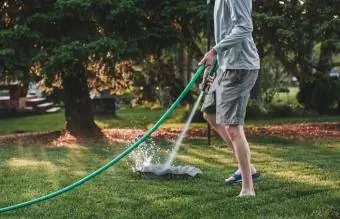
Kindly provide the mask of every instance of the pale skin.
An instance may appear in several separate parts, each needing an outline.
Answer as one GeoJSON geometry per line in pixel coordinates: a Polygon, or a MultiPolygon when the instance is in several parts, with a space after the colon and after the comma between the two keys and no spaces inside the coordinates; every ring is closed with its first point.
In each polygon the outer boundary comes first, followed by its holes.
{"type": "MultiPolygon", "coordinates": [[[[232,125],[216,124],[216,115],[204,113],[204,117],[207,121],[212,127],[226,143],[226,144],[230,145],[238,162],[238,168],[237,172],[240,172],[242,177],[242,188],[239,197],[246,196],[255,196],[255,193],[253,183],[252,174],[256,172],[255,167],[251,164],[250,157],[251,157],[249,145],[245,136],[244,129],[243,125],[232,125]]],[[[207,72],[213,61],[216,56],[216,53],[213,49],[207,53],[199,64],[205,64],[206,68],[204,74],[204,78],[207,72]]],[[[211,84],[213,80],[212,78],[208,78],[206,83],[211,84]]],[[[230,180],[229,178],[225,180],[230,180]]]]}
{"type": "MultiPolygon", "coordinates": [[[[233,125],[233,126],[218,124],[216,122],[216,116],[211,114],[204,113],[204,117],[211,126],[219,135],[223,139],[226,144],[230,146],[238,162],[239,169],[236,171],[241,173],[242,179],[242,188],[239,196],[254,196],[255,194],[252,177],[251,175],[256,172],[256,170],[250,161],[250,152],[249,145],[246,139],[244,132],[243,126],[239,125],[233,125]]],[[[230,179],[225,180],[231,180],[230,179]]]]}

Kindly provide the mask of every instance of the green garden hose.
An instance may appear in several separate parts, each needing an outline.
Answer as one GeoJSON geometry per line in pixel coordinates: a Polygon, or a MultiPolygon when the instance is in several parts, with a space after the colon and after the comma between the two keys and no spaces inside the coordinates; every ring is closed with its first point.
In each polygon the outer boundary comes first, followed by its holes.
{"type": "Polygon", "coordinates": [[[163,115],[151,129],[142,137],[123,152],[115,158],[100,168],[83,178],[76,182],[54,192],[44,196],[24,202],[13,205],[6,207],[0,209],[0,213],[6,212],[27,206],[40,202],[47,200],[62,194],[71,190],[79,186],[95,177],[107,169],[115,164],[130,153],[151,136],[151,134],[157,130],[158,128],[167,118],[181,102],[185,96],[194,85],[196,81],[202,73],[204,69],[204,65],[201,65],[193,76],[191,80],[175,102],[172,105],[163,115]]]}

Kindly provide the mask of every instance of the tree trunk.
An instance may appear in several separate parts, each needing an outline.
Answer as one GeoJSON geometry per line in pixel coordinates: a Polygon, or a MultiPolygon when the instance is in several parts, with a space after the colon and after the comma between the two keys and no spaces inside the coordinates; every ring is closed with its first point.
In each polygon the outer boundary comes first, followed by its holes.
{"type": "Polygon", "coordinates": [[[94,120],[92,108],[92,104],[89,96],[89,92],[85,70],[80,70],[80,72],[78,68],[79,73],[68,73],[63,76],[64,100],[65,110],[66,126],[66,130],[70,131],[74,135],[79,136],[94,137],[98,137],[101,133],[100,129],[94,122],[94,120]]]}
{"type": "Polygon", "coordinates": [[[185,64],[184,66],[185,60],[185,55],[184,48],[182,47],[180,47],[179,52],[178,66],[179,70],[179,80],[180,80],[182,85],[184,84],[184,80],[185,80],[184,76],[185,72],[185,64]]]}
{"type": "Polygon", "coordinates": [[[321,48],[321,49],[318,66],[318,70],[323,73],[325,74],[329,73],[332,68],[333,62],[332,64],[333,54],[333,46],[331,43],[327,42],[323,42],[321,48]]]}

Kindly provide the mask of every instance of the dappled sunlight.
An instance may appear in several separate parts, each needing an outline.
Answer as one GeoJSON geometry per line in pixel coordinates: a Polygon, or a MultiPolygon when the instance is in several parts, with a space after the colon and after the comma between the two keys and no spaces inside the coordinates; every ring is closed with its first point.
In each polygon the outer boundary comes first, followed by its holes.
{"type": "Polygon", "coordinates": [[[49,148],[52,148],[57,146],[58,147],[72,149],[82,149],[86,148],[85,146],[81,144],[70,143],[68,144],[55,144],[46,146],[49,148]]]}
{"type": "Polygon", "coordinates": [[[175,157],[180,160],[184,162],[185,163],[187,163],[200,166],[204,166],[210,168],[216,168],[216,164],[211,162],[207,162],[202,159],[188,155],[183,155],[179,154],[175,157]]]}
{"type": "Polygon", "coordinates": [[[280,148],[275,148],[264,146],[258,145],[251,148],[251,158],[252,162],[256,163],[267,162],[283,162],[286,160],[270,156],[267,154],[273,153],[275,150],[275,153],[282,152],[280,153],[284,153],[284,150],[280,148]],[[269,159],[271,160],[268,160],[269,159]]]}
{"type": "Polygon", "coordinates": [[[79,162],[79,161],[84,159],[85,157],[85,151],[87,151],[87,148],[83,148],[85,149],[75,149],[69,150],[67,156],[69,160],[69,161],[74,162],[79,162]]]}
{"type": "Polygon", "coordinates": [[[227,147],[228,146],[222,147],[212,146],[208,149],[212,148],[211,149],[215,151],[215,153],[222,154],[226,156],[234,156],[231,150],[230,148],[229,150],[229,146],[227,147]]]}
{"type": "MultiPolygon", "coordinates": [[[[296,182],[313,186],[317,186],[331,188],[339,188],[340,184],[329,178],[329,172],[327,172],[323,169],[317,167],[312,164],[305,163],[304,161],[292,161],[281,158],[274,156],[269,153],[257,152],[253,152],[254,156],[253,160],[259,171],[270,171],[269,174],[275,175],[276,177],[289,181],[296,182]],[[271,171],[275,167],[276,171],[271,171]],[[266,162],[259,162],[259,160],[264,161],[266,162]]],[[[277,153],[277,149],[272,148],[272,152],[277,153]]]]}
{"type": "MultiPolygon", "coordinates": [[[[95,180],[81,188],[58,198],[51,202],[46,202],[47,208],[64,208],[69,212],[74,212],[74,205],[82,212],[90,206],[97,213],[109,208],[107,216],[114,211],[125,212],[127,216],[136,209],[141,208],[148,212],[155,212],[172,210],[176,212],[193,211],[199,210],[204,212],[208,211],[217,212],[221,209],[231,215],[234,209],[250,206],[249,213],[253,209],[262,209],[258,206],[279,205],[283,202],[289,203],[300,201],[304,203],[313,200],[312,204],[319,203],[325,205],[326,200],[332,200],[319,191],[325,191],[334,192],[339,186],[336,180],[337,174],[313,164],[313,160],[307,163],[302,156],[300,160],[289,159],[292,154],[298,158],[303,154],[304,147],[285,147],[271,143],[267,144],[252,144],[253,161],[263,175],[260,181],[256,182],[258,197],[252,201],[234,199],[239,192],[240,186],[226,187],[223,183],[222,176],[226,168],[230,168],[235,162],[232,152],[226,147],[221,147],[221,141],[216,141],[213,146],[209,147],[202,146],[202,141],[189,141],[184,144],[176,157],[178,162],[198,166],[203,169],[203,176],[196,180],[170,181],[144,180],[127,170],[127,165],[122,161],[95,180]],[[320,194],[322,200],[318,197],[314,198],[315,194],[320,194]]],[[[21,201],[26,201],[47,194],[65,186],[86,175],[103,160],[123,145],[110,145],[92,144],[86,147],[67,149],[47,149],[43,147],[18,147],[10,160],[6,158],[5,163],[10,175],[16,174],[16,178],[12,177],[18,184],[10,186],[7,190],[1,193],[9,196],[1,200],[6,204],[21,201]],[[47,170],[46,166],[56,170],[47,172],[38,170],[47,170]],[[20,168],[20,171],[15,171],[11,168],[20,168]]],[[[314,160],[322,163],[327,162],[323,156],[316,154],[314,160]]],[[[160,141],[161,150],[167,150],[168,142],[160,141]]],[[[305,149],[311,154],[317,152],[318,147],[314,147],[312,150],[305,149]]],[[[337,150],[332,143],[332,151],[337,150]]]]}
{"type": "Polygon", "coordinates": [[[73,170],[71,173],[76,176],[78,176],[82,177],[86,175],[87,174],[89,173],[87,171],[79,170],[73,170]]]}
{"type": "MultiPolygon", "coordinates": [[[[321,150],[324,154],[325,150],[329,150],[330,153],[335,152],[336,154],[339,148],[339,144],[323,145],[313,145],[310,150],[307,146],[302,147],[298,145],[295,147],[284,147],[286,146],[279,147],[272,143],[265,143],[264,145],[251,143],[252,160],[258,170],[266,175],[266,171],[269,175],[273,175],[279,179],[285,181],[295,182],[315,187],[325,187],[329,189],[336,189],[340,187],[340,183],[335,180],[334,176],[330,176],[331,171],[327,169],[321,168],[317,165],[321,161],[316,157],[312,159],[319,160],[319,162],[314,164],[311,160],[300,160],[288,159],[290,153],[295,153],[294,156],[298,158],[298,154],[304,155],[306,159],[313,154],[323,159],[328,159],[320,155],[321,150]]],[[[229,151],[227,147],[220,147],[214,146],[207,148],[194,148],[186,145],[184,148],[190,155],[182,156],[184,155],[179,155],[180,159],[191,162],[195,162],[201,164],[207,164],[207,163],[198,158],[192,158],[196,156],[208,159],[213,159],[215,163],[209,163],[207,167],[215,167],[220,164],[230,165],[230,163],[234,162],[233,154],[229,151]],[[209,149],[212,149],[216,152],[213,152],[209,149]]]]}
{"type": "Polygon", "coordinates": [[[79,143],[78,144],[78,139],[70,133],[64,131],[64,132],[52,141],[50,145],[55,147],[55,146],[59,147],[63,147],[73,149],[80,148],[84,148],[84,146],[79,143]]]}
{"type": "MultiPolygon", "coordinates": [[[[47,176],[46,182],[48,182],[50,183],[52,188],[55,189],[59,187],[60,173],[60,167],[58,167],[58,171],[51,171],[47,176]]],[[[48,154],[48,150],[47,152],[46,149],[42,147],[40,147],[40,156],[42,157],[42,161],[43,160],[51,160],[56,157],[54,157],[48,154]]],[[[58,160],[61,158],[57,157],[58,160]]],[[[52,161],[48,161],[50,162],[52,161]]]]}
{"type": "MultiPolygon", "coordinates": [[[[274,175],[280,181],[286,182],[286,181],[299,183],[314,187],[323,187],[329,189],[336,189],[340,187],[340,183],[336,181],[330,169],[322,167],[323,163],[327,162],[323,154],[327,152],[328,153],[337,152],[340,144],[322,145],[317,144],[307,145],[299,143],[294,147],[288,144],[281,147],[272,143],[264,143],[264,145],[256,143],[251,143],[252,153],[252,160],[258,170],[266,175],[266,171],[270,175],[274,175]],[[313,162],[314,159],[319,162],[313,162]],[[310,155],[312,159],[308,159],[310,155]],[[300,157],[302,159],[295,160],[300,157]],[[289,155],[293,152],[292,156],[289,155]]],[[[205,148],[203,147],[190,147],[190,143],[182,145],[182,155],[180,150],[176,157],[183,162],[215,169],[224,166],[229,166],[235,162],[234,157],[227,147],[221,147],[213,146],[205,148]]]]}
{"type": "MultiPolygon", "coordinates": [[[[67,163],[64,164],[67,164],[67,169],[69,168],[68,166],[70,166],[72,170],[71,173],[73,173],[76,175],[82,175],[81,171],[86,173],[87,172],[82,170],[85,168],[84,162],[87,161],[85,154],[84,155],[85,150],[83,149],[72,149],[74,150],[69,150],[69,152],[67,155],[67,163]]],[[[66,167],[65,168],[66,170],[66,167]]]]}
{"type": "Polygon", "coordinates": [[[155,201],[151,202],[159,208],[169,208],[170,206],[173,208],[179,208],[182,206],[189,205],[194,201],[194,197],[186,196],[175,196],[173,197],[168,197],[165,202],[163,199],[153,200],[155,201]]]}
{"type": "Polygon", "coordinates": [[[46,170],[52,172],[56,172],[58,169],[52,162],[48,161],[44,161],[34,160],[19,158],[11,158],[7,163],[8,166],[15,169],[20,168],[20,169],[22,168],[26,169],[27,168],[37,170],[46,170]]]}
{"type": "Polygon", "coordinates": [[[103,121],[95,120],[95,124],[99,126],[100,128],[105,129],[109,128],[109,124],[108,123],[103,121]]]}
{"type": "Polygon", "coordinates": [[[285,180],[286,181],[295,182],[305,184],[312,186],[322,187],[326,187],[330,189],[339,189],[340,185],[340,183],[339,182],[328,179],[325,176],[313,174],[313,175],[299,171],[293,171],[285,169],[284,170],[270,173],[277,177],[285,180]],[[326,180],[322,178],[326,178],[327,180],[326,180]]]}
{"type": "MultiPolygon", "coordinates": [[[[194,148],[187,145],[186,145],[183,147],[189,154],[200,157],[203,159],[209,159],[213,160],[213,161],[216,165],[217,163],[223,165],[230,165],[233,161],[234,163],[234,159],[232,154],[228,152],[226,148],[223,151],[223,153],[217,153],[213,151],[212,152],[210,147],[204,148],[194,148]]],[[[214,149],[215,151],[215,147],[211,147],[214,149]]]]}

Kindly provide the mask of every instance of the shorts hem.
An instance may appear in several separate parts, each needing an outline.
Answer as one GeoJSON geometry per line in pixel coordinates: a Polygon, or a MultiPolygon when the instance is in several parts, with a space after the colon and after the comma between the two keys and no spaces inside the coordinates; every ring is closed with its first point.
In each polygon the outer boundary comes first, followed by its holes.
{"type": "Polygon", "coordinates": [[[242,119],[231,119],[227,120],[220,120],[216,121],[217,124],[226,125],[244,125],[244,120],[242,119]]]}

